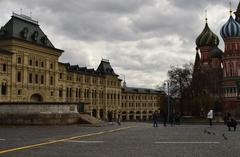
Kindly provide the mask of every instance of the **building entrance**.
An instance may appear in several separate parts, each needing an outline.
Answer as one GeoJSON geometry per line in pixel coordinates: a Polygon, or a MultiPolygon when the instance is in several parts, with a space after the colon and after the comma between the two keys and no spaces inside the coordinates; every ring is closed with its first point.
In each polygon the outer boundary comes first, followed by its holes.
{"type": "Polygon", "coordinates": [[[43,100],[42,96],[39,94],[33,94],[30,99],[31,102],[42,102],[43,100]]]}

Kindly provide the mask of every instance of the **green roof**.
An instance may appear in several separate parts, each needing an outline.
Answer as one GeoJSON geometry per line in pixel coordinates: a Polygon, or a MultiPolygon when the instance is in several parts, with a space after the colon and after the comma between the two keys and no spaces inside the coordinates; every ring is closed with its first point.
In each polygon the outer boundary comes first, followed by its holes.
{"type": "Polygon", "coordinates": [[[219,44],[219,40],[218,36],[213,33],[210,29],[207,23],[206,23],[205,27],[201,34],[197,37],[196,42],[197,47],[210,46],[217,46],[219,44]]]}

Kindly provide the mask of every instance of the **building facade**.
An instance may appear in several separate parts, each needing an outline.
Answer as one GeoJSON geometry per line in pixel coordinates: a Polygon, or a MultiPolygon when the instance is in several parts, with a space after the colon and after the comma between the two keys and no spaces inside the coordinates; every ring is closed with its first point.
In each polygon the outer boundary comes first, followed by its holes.
{"type": "Polygon", "coordinates": [[[122,91],[122,100],[121,109],[122,119],[125,120],[145,120],[152,119],[152,115],[154,111],[158,111],[160,108],[159,104],[161,104],[162,99],[160,98],[163,98],[158,95],[162,94],[158,91],[150,89],[139,88],[135,88],[123,86],[122,91]]]}
{"type": "Polygon", "coordinates": [[[0,92],[0,102],[58,102],[85,103],[85,112],[86,112],[98,118],[106,119],[109,112],[112,112],[114,118],[121,116],[126,119],[139,119],[150,119],[153,111],[160,109],[162,93],[158,91],[148,89],[144,92],[138,92],[143,90],[134,90],[130,92],[127,90],[123,90],[119,76],[114,71],[109,61],[107,60],[102,60],[97,69],[89,69],[86,67],[80,67],[77,65],[71,65],[68,63],[63,63],[59,62],[59,58],[64,51],[59,49],[55,48],[44,32],[40,29],[38,22],[27,16],[13,13],[12,18],[1,28],[0,33],[0,81],[1,85],[0,92]],[[130,99],[129,95],[134,94],[134,99],[130,99]],[[146,97],[147,103],[144,103],[139,100],[145,101],[144,97],[146,97]],[[134,104],[130,108],[128,101],[134,104]],[[141,99],[135,99],[139,97],[141,99]],[[146,92],[148,90],[151,92],[146,92]]]}

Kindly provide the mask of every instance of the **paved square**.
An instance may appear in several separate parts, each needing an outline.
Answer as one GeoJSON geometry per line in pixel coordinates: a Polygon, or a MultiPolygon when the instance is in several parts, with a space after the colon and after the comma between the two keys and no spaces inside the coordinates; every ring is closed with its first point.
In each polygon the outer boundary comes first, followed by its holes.
{"type": "Polygon", "coordinates": [[[228,132],[226,126],[220,125],[215,125],[211,128],[206,125],[182,125],[162,127],[162,125],[153,129],[152,124],[146,123],[123,123],[123,126],[112,125],[101,127],[90,127],[78,125],[66,126],[38,126],[16,127],[0,127],[0,156],[3,157],[71,157],[90,157],[94,156],[99,157],[155,157],[159,156],[166,157],[240,157],[240,131],[233,132],[228,132]]]}

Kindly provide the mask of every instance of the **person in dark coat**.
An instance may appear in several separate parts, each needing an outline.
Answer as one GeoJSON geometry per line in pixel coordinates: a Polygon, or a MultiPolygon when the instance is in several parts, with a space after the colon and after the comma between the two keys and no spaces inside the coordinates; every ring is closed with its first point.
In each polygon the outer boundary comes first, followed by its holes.
{"type": "Polygon", "coordinates": [[[175,119],[177,120],[175,120],[177,125],[180,125],[180,122],[181,116],[179,112],[177,112],[175,117],[177,117],[175,119]]]}
{"type": "Polygon", "coordinates": [[[153,127],[157,127],[158,125],[157,124],[158,120],[158,116],[156,111],[154,112],[152,118],[153,116],[153,127]]]}
{"type": "Polygon", "coordinates": [[[229,113],[227,117],[228,117],[227,120],[227,122],[228,130],[231,131],[231,127],[235,128],[234,129],[234,131],[236,131],[237,123],[237,121],[232,117],[230,113],[229,113]]]}
{"type": "Polygon", "coordinates": [[[166,126],[167,120],[167,116],[165,112],[163,111],[161,111],[161,115],[163,119],[163,124],[165,128],[166,126]]]}
{"type": "Polygon", "coordinates": [[[112,121],[112,112],[108,112],[108,118],[109,124],[113,124],[112,121]]]}
{"type": "Polygon", "coordinates": [[[227,125],[228,115],[228,113],[225,113],[223,120],[224,120],[224,125],[227,125]]]}
{"type": "Polygon", "coordinates": [[[175,119],[175,114],[173,113],[171,113],[169,117],[169,122],[171,126],[173,126],[175,119]]]}

